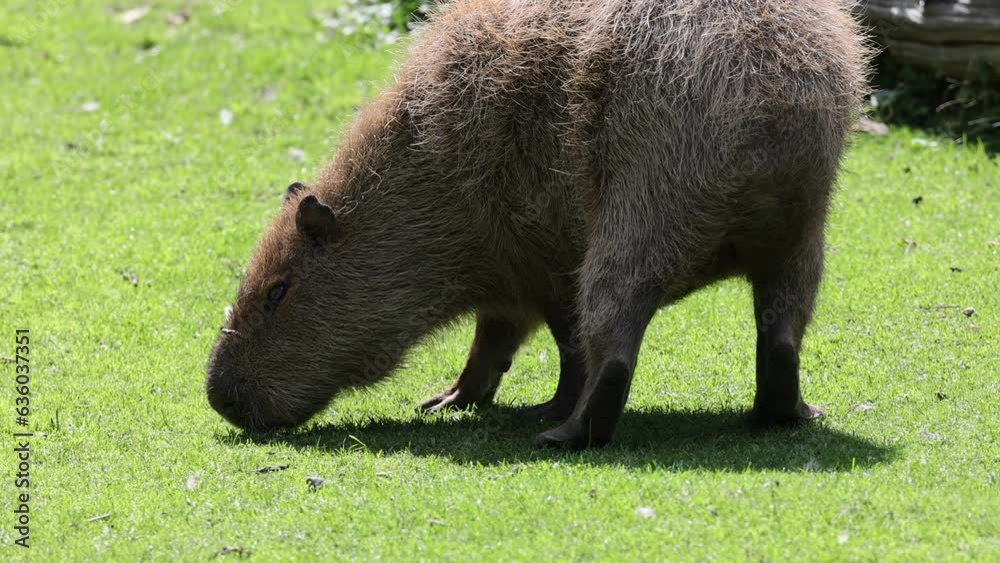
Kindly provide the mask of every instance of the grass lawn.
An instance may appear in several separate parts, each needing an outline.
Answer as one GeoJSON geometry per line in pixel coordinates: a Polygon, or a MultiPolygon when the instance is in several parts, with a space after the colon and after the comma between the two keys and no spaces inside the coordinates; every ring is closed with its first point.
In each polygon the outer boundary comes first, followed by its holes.
{"type": "Polygon", "coordinates": [[[803,354],[805,398],[826,408],[827,419],[797,430],[758,436],[746,432],[742,416],[753,400],[754,336],[749,288],[736,280],[711,287],[659,312],[648,331],[630,401],[613,446],[577,454],[534,450],[531,438],[546,426],[520,421],[512,411],[549,398],[555,387],[559,359],[549,334],[539,332],[519,354],[492,410],[425,417],[414,406],[452,381],[471,343],[471,319],[425,341],[394,379],[373,390],[349,393],[299,432],[253,439],[227,425],[207,404],[203,384],[205,360],[252,248],[291,180],[307,180],[329,156],[355,109],[389,79],[396,49],[376,47],[370,39],[326,34],[310,13],[333,9],[329,2],[159,2],[142,20],[126,25],[118,19],[125,2],[14,0],[0,11],[0,357],[15,357],[15,328],[30,328],[31,397],[30,550],[17,546],[14,438],[14,364],[3,361],[0,560],[207,560],[229,546],[262,561],[307,559],[702,560],[1000,560],[1000,163],[982,150],[898,128],[885,137],[857,137],[847,157],[828,231],[827,273],[803,354]],[[191,20],[174,26],[164,19],[187,5],[191,20]],[[313,475],[325,480],[319,491],[306,485],[313,475]],[[285,470],[259,474],[258,468],[283,465],[285,470]]]}

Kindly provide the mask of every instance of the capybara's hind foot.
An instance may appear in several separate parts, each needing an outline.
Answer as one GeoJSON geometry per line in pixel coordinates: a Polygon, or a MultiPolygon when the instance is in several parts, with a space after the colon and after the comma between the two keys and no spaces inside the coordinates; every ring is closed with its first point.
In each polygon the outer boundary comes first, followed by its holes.
{"type": "Polygon", "coordinates": [[[523,418],[534,420],[561,421],[567,419],[571,414],[575,406],[575,403],[570,402],[553,398],[541,404],[526,407],[518,411],[518,415],[523,418]]]}
{"type": "Polygon", "coordinates": [[[751,411],[750,420],[751,428],[757,431],[763,431],[773,429],[788,428],[800,426],[810,420],[822,418],[826,415],[821,408],[799,401],[795,408],[789,411],[782,412],[758,407],[751,411]]]}
{"type": "Polygon", "coordinates": [[[605,446],[610,440],[610,434],[600,435],[586,431],[580,422],[571,418],[556,428],[540,433],[535,440],[535,446],[542,448],[550,448],[574,451],[587,448],[605,446]]]}

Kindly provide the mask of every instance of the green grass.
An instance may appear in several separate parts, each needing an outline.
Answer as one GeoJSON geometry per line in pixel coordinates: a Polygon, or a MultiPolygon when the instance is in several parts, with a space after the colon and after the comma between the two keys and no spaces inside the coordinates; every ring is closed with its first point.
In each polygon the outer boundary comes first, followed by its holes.
{"type": "Polygon", "coordinates": [[[320,558],[566,560],[1000,560],[1000,221],[1000,166],[983,151],[897,128],[887,137],[857,137],[848,155],[830,223],[827,273],[803,355],[805,395],[829,413],[824,421],[795,431],[757,436],[745,432],[742,416],[753,396],[753,334],[749,288],[736,280],[709,288],[659,312],[648,331],[629,405],[612,447],[576,454],[534,450],[530,440],[545,426],[516,420],[512,409],[549,398],[559,365],[550,336],[540,333],[520,352],[492,410],[424,417],[414,413],[415,404],[452,381],[472,339],[469,319],[420,346],[393,380],[373,390],[346,395],[297,434],[253,440],[231,428],[207,406],[202,384],[206,357],[257,237],[278,206],[282,189],[292,180],[307,180],[335,149],[337,133],[390,76],[394,52],[369,46],[364,38],[331,37],[321,44],[310,10],[330,10],[324,1],[253,4],[162,2],[138,24],[122,25],[113,14],[121,2],[6,2],[0,22],[0,288],[0,356],[13,357],[15,328],[31,329],[32,526],[30,551],[14,545],[13,366],[4,362],[0,431],[3,435],[0,560],[207,560],[225,546],[242,547],[260,561],[320,558]],[[174,29],[162,18],[180,5],[192,5],[192,20],[174,29]],[[259,475],[257,467],[287,463],[284,471],[259,475]],[[309,476],[325,478],[325,487],[310,493],[309,476]],[[305,150],[305,162],[289,159],[289,148],[305,150]],[[235,114],[230,126],[219,123],[224,107],[235,114]],[[91,100],[101,105],[94,113],[79,110],[91,100]]]}

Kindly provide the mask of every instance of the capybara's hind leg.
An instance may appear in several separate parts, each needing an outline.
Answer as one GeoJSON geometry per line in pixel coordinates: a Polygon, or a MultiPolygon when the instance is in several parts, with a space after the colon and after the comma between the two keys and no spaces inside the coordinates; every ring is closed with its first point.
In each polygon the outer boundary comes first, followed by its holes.
{"type": "Polygon", "coordinates": [[[601,248],[589,253],[583,272],[581,307],[581,335],[587,350],[588,376],[581,395],[571,415],[562,425],[538,435],[535,443],[540,446],[576,449],[603,445],[609,441],[626,403],[642,337],[662,295],[661,283],[644,273],[641,264],[632,263],[631,258],[641,262],[643,256],[628,257],[616,254],[613,250],[601,248]]]}
{"type": "Polygon", "coordinates": [[[751,274],[757,334],[756,393],[751,421],[755,428],[762,429],[778,426],[791,426],[824,415],[820,409],[804,402],[801,396],[799,374],[799,353],[804,331],[810,319],[822,272],[823,250],[823,236],[820,228],[792,252],[779,254],[773,265],[751,274]]]}
{"type": "Polygon", "coordinates": [[[565,420],[572,412],[582,391],[586,376],[586,351],[579,337],[579,316],[575,302],[569,301],[550,305],[545,310],[545,318],[559,350],[560,370],[556,392],[551,399],[541,404],[525,408],[520,414],[528,418],[550,420],[565,420]]]}
{"type": "Polygon", "coordinates": [[[426,400],[420,406],[423,411],[432,412],[447,408],[464,409],[473,405],[484,406],[491,403],[504,373],[509,370],[513,356],[525,338],[537,324],[536,320],[527,315],[518,316],[486,311],[480,311],[477,316],[475,336],[465,367],[455,382],[446,390],[426,400]]]}

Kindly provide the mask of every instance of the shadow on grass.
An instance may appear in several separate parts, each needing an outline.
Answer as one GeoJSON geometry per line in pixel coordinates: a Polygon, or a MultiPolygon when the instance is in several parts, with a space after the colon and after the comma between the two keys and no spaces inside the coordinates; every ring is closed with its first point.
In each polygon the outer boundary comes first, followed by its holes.
{"type": "Polygon", "coordinates": [[[737,472],[759,470],[803,471],[844,470],[887,462],[896,456],[895,448],[828,428],[821,420],[795,429],[762,433],[750,432],[745,414],[733,411],[626,411],[620,422],[615,440],[607,447],[575,453],[537,449],[532,445],[534,435],[553,425],[523,419],[512,406],[495,406],[473,413],[449,413],[407,420],[376,419],[362,423],[343,425],[316,425],[299,431],[266,435],[252,435],[234,431],[221,440],[236,443],[248,440],[261,444],[287,444],[303,450],[320,450],[335,453],[359,448],[389,454],[398,453],[447,459],[462,465],[475,464],[488,465],[527,463],[549,460],[586,465],[616,465],[639,469],[695,469],[737,472]]]}

